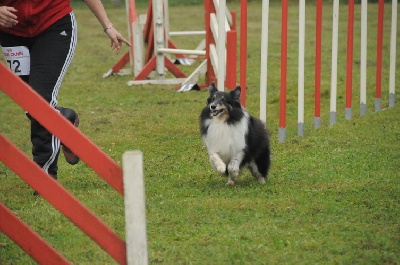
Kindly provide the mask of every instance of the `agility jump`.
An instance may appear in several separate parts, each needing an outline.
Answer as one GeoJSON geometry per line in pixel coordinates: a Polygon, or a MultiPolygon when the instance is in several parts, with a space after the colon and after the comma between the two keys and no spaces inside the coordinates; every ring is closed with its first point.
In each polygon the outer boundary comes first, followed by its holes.
{"type": "MultiPolygon", "coordinates": [[[[233,89],[237,83],[236,79],[237,46],[236,13],[228,10],[226,6],[226,0],[204,0],[205,16],[205,31],[188,31],[178,32],[170,31],[169,22],[168,0],[150,0],[146,14],[138,17],[134,0],[126,0],[129,37],[133,47],[102,77],[123,72],[123,67],[129,63],[134,76],[133,80],[129,81],[127,85],[148,84],[179,84],[178,91],[189,91],[195,87],[200,88],[207,87],[212,81],[216,82],[219,90],[226,88],[233,89]],[[193,50],[178,48],[170,38],[176,36],[184,37],[193,35],[205,35],[205,39],[193,50]],[[193,59],[202,60],[199,66],[188,76],[173,63],[167,56],[174,55],[180,64],[189,64],[193,59]],[[166,78],[166,69],[175,76],[173,78],[166,78]],[[205,75],[205,84],[198,84],[199,79],[205,75]]],[[[247,1],[241,0],[241,21],[240,28],[241,32],[240,45],[240,84],[243,90],[241,101],[245,106],[245,100],[247,56],[247,1]]]]}

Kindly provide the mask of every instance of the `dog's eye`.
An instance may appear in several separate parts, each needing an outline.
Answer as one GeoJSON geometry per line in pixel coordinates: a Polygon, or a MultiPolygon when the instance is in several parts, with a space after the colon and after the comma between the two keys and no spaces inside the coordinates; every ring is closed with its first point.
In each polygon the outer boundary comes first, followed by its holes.
{"type": "Polygon", "coordinates": [[[227,102],[225,101],[227,100],[223,97],[219,100],[223,103],[227,102]]]}

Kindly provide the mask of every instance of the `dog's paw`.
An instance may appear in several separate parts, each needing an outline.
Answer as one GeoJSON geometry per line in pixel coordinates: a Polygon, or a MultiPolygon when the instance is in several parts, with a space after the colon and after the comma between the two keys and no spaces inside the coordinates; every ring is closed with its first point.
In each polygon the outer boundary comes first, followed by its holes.
{"type": "Polygon", "coordinates": [[[217,163],[219,164],[214,166],[216,166],[216,169],[219,173],[224,174],[226,173],[226,167],[225,163],[221,162],[222,163],[217,163]]]}
{"type": "Polygon", "coordinates": [[[224,185],[229,186],[233,186],[235,184],[234,180],[230,179],[228,179],[227,183],[224,185]]]}
{"type": "Polygon", "coordinates": [[[226,173],[226,165],[216,153],[212,153],[211,155],[210,153],[210,161],[215,168],[219,173],[224,174],[226,173]]]}
{"type": "Polygon", "coordinates": [[[258,179],[258,183],[263,184],[265,184],[266,183],[265,178],[261,177],[259,178],[258,179]]]}
{"type": "Polygon", "coordinates": [[[240,159],[232,159],[229,164],[228,167],[228,172],[232,179],[237,179],[239,177],[240,173],[240,159]]]}

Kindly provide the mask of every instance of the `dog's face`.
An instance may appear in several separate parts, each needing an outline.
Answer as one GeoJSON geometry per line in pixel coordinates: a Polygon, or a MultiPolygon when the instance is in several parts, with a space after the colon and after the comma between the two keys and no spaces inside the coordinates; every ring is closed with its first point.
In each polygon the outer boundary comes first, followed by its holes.
{"type": "Polygon", "coordinates": [[[230,115],[230,112],[235,108],[241,108],[240,99],[241,88],[238,86],[233,90],[229,92],[223,92],[218,90],[214,83],[211,83],[209,87],[209,97],[207,100],[207,106],[209,109],[211,118],[227,119],[230,115]]]}

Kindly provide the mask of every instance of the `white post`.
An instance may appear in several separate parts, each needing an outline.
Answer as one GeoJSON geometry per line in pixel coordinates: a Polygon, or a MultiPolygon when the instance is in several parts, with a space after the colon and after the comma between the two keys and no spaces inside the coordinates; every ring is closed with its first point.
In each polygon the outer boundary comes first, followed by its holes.
{"type": "Polygon", "coordinates": [[[164,47],[168,48],[168,41],[170,36],[169,31],[169,5],[168,0],[163,0],[164,10],[164,20],[165,34],[166,46],[164,47]]]}
{"type": "Polygon", "coordinates": [[[330,105],[330,126],[333,126],[336,122],[336,109],[337,87],[337,70],[338,48],[338,30],[339,8],[339,0],[334,0],[333,5],[333,15],[332,38],[332,55],[331,78],[331,82],[330,105]]]}
{"type": "Polygon", "coordinates": [[[390,67],[389,88],[389,107],[393,107],[395,103],[395,75],[396,53],[396,43],[397,21],[397,2],[396,0],[392,0],[392,10],[391,29],[390,50],[390,67]]]}
{"type": "Polygon", "coordinates": [[[262,26],[261,49],[261,60],[260,83],[260,118],[265,124],[266,122],[267,100],[267,84],[268,68],[267,70],[268,62],[268,31],[269,9],[269,0],[263,0],[262,5],[262,26]]]}
{"type": "MultiPolygon", "coordinates": [[[[130,18],[130,12],[129,14],[130,6],[130,2],[131,1],[127,0],[125,2],[126,9],[126,13],[128,33],[128,40],[131,40],[132,34],[134,34],[131,22],[129,18],[130,18]]],[[[134,58],[133,49],[131,49],[129,50],[130,54],[130,68],[133,72],[134,58]]]]}
{"type": "Polygon", "coordinates": [[[361,5],[361,47],[360,70],[360,115],[362,115],[366,114],[367,107],[366,102],[366,75],[367,45],[367,8],[368,0],[362,0],[361,5]]]}
{"type": "Polygon", "coordinates": [[[218,8],[217,13],[218,29],[217,51],[218,59],[218,64],[217,83],[217,87],[219,91],[224,91],[226,66],[225,54],[226,50],[225,46],[226,40],[225,21],[226,0],[219,0],[218,8]]]}
{"type": "Polygon", "coordinates": [[[143,168],[143,156],[141,151],[128,151],[123,154],[123,171],[124,191],[125,209],[126,231],[126,242],[127,264],[130,265],[148,265],[147,243],[146,221],[144,181],[143,168]]]}
{"type": "Polygon", "coordinates": [[[133,48],[134,54],[133,58],[134,62],[133,70],[134,76],[137,76],[143,68],[144,66],[144,46],[143,31],[140,26],[139,22],[133,22],[132,25],[133,32],[132,34],[134,35],[133,40],[133,48]]]}
{"type": "MultiPolygon", "coordinates": [[[[164,23],[165,41],[165,48],[168,48],[168,41],[170,38],[169,21],[169,5],[168,0],[163,0],[163,13],[164,23]]],[[[164,58],[166,56],[169,60],[170,58],[169,54],[164,54],[164,58]]]]}
{"type": "Polygon", "coordinates": [[[303,137],[304,133],[304,63],[305,41],[305,0],[300,0],[299,5],[299,49],[298,54],[299,52],[298,59],[298,135],[303,137]]]}
{"type": "Polygon", "coordinates": [[[165,75],[164,54],[160,53],[159,53],[158,49],[160,48],[164,48],[165,46],[164,29],[163,6],[163,0],[155,0],[152,2],[153,12],[154,35],[154,52],[156,56],[156,70],[159,79],[165,79],[165,75]]]}

